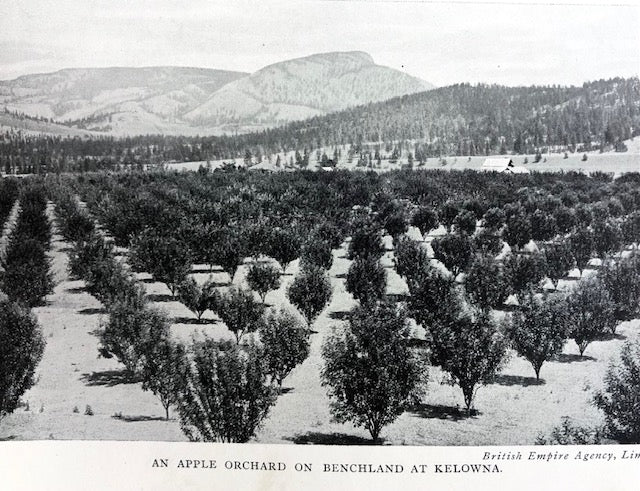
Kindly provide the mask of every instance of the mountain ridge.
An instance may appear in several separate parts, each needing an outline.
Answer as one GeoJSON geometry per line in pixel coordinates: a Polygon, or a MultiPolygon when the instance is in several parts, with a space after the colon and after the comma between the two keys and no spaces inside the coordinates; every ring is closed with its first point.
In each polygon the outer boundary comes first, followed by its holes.
{"type": "Polygon", "coordinates": [[[0,106],[8,111],[53,121],[73,127],[118,136],[154,133],[167,134],[220,134],[260,130],[362,104],[431,89],[433,85],[403,72],[376,64],[370,54],[360,51],[319,53],[270,64],[252,73],[195,67],[158,66],[138,67],[65,68],[54,72],[26,75],[7,81],[0,81],[0,106]]]}

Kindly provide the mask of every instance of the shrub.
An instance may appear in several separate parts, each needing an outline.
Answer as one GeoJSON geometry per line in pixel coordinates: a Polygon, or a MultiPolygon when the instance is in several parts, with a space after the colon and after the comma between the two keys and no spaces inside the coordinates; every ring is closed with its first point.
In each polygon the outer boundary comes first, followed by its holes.
{"type": "Polygon", "coordinates": [[[258,330],[262,322],[262,318],[264,307],[255,301],[252,292],[247,291],[236,287],[231,287],[227,292],[220,294],[216,294],[213,304],[216,312],[223,321],[229,330],[233,332],[236,339],[236,343],[240,343],[242,336],[246,333],[254,332],[258,330]]]}
{"type": "Polygon", "coordinates": [[[301,257],[301,267],[303,268],[318,267],[325,270],[329,270],[331,268],[333,261],[333,255],[331,245],[328,241],[318,239],[318,240],[312,238],[303,246],[301,257]]]}
{"type": "Polygon", "coordinates": [[[499,264],[492,258],[488,256],[477,256],[470,267],[465,279],[465,290],[471,302],[481,309],[487,311],[491,309],[500,307],[507,299],[510,293],[510,287],[508,279],[499,264]]]}
{"type": "Polygon", "coordinates": [[[605,429],[608,435],[624,443],[640,443],[640,411],[638,411],[638,400],[640,400],[640,342],[636,341],[635,343],[625,342],[620,354],[620,364],[611,364],[605,376],[604,382],[605,386],[603,391],[597,392],[594,399],[594,404],[605,413],[605,429]]]}
{"type": "Polygon", "coordinates": [[[457,233],[471,235],[475,232],[476,226],[476,218],[475,214],[471,211],[466,210],[462,210],[456,217],[453,224],[457,233]]]}
{"type": "Polygon", "coordinates": [[[593,445],[601,443],[602,437],[600,429],[587,428],[574,425],[569,417],[564,417],[560,426],[553,428],[549,437],[539,436],[536,440],[536,445],[593,445]]]}
{"type": "Polygon", "coordinates": [[[271,233],[268,242],[268,255],[277,260],[282,268],[282,272],[285,273],[289,264],[300,256],[301,248],[301,241],[298,234],[288,230],[274,229],[271,233]]]}
{"type": "Polygon", "coordinates": [[[325,271],[319,268],[311,267],[301,271],[296,277],[290,285],[287,291],[287,296],[290,302],[301,312],[309,326],[310,326],[329,303],[332,295],[332,288],[328,277],[325,271]]]}
{"type": "Polygon", "coordinates": [[[353,261],[348,271],[346,279],[346,289],[357,300],[364,304],[374,302],[380,299],[384,296],[386,288],[386,272],[378,260],[370,257],[360,258],[360,257],[353,261]]]}
{"type": "Polygon", "coordinates": [[[300,364],[309,356],[309,331],[301,325],[293,315],[282,308],[279,312],[271,311],[265,316],[265,320],[260,329],[260,340],[264,349],[264,358],[267,372],[273,384],[274,381],[281,389],[283,381],[296,366],[300,364]]]}
{"type": "Polygon", "coordinates": [[[369,431],[374,442],[378,441],[382,428],[394,421],[419,394],[426,376],[425,360],[408,346],[409,332],[406,316],[403,311],[390,304],[379,304],[368,308],[357,307],[351,313],[348,327],[343,334],[333,333],[323,344],[322,352],[325,363],[321,373],[322,385],[328,387],[328,394],[331,399],[331,411],[335,420],[340,423],[351,422],[357,427],[363,427],[369,431]]]}
{"type": "Polygon", "coordinates": [[[247,274],[247,281],[250,288],[259,294],[262,302],[264,305],[267,293],[280,287],[280,274],[276,267],[270,264],[265,264],[253,263],[250,267],[247,274]]]}
{"type": "Polygon", "coordinates": [[[323,241],[327,242],[331,245],[331,249],[339,248],[343,240],[343,234],[341,230],[337,226],[332,223],[328,221],[322,221],[319,225],[315,227],[311,235],[313,238],[317,238],[323,241]]]}
{"type": "Polygon", "coordinates": [[[473,244],[470,238],[466,235],[452,234],[448,234],[440,238],[433,240],[432,245],[434,253],[434,257],[443,263],[452,274],[454,278],[461,272],[467,268],[470,264],[473,256],[473,244]]]}
{"type": "Polygon", "coordinates": [[[180,417],[182,430],[191,441],[209,441],[244,443],[254,436],[257,429],[267,416],[276,399],[275,391],[266,381],[267,374],[261,349],[252,343],[241,348],[233,343],[216,343],[209,338],[202,342],[195,343],[193,347],[193,360],[184,370],[178,392],[177,405],[180,417]]]}
{"type": "Polygon", "coordinates": [[[17,304],[2,299],[0,303],[0,420],[12,412],[19,406],[20,397],[35,384],[35,370],[43,355],[45,345],[45,341],[36,319],[30,312],[17,304]]]}
{"type": "Polygon", "coordinates": [[[208,280],[204,285],[200,286],[193,278],[189,277],[178,286],[178,296],[181,302],[192,312],[196,315],[198,320],[200,320],[205,311],[212,308],[215,297],[215,285],[212,280],[208,280]]]}
{"type": "Polygon", "coordinates": [[[580,282],[568,298],[569,328],[569,335],[578,345],[580,356],[583,356],[585,350],[591,342],[602,337],[605,332],[609,331],[614,335],[617,322],[614,315],[615,310],[614,305],[604,284],[598,279],[588,279],[580,282]]]}
{"type": "Polygon", "coordinates": [[[521,302],[520,310],[513,314],[507,326],[507,331],[514,350],[532,364],[537,380],[539,380],[540,370],[544,362],[561,352],[567,337],[567,302],[562,296],[549,296],[545,299],[538,298],[534,295],[528,295],[521,302]]]}
{"type": "Polygon", "coordinates": [[[488,315],[484,313],[474,314],[465,312],[454,317],[450,315],[435,321],[434,327],[430,330],[431,338],[431,358],[433,363],[449,374],[451,383],[459,386],[462,390],[467,413],[470,414],[475,394],[478,386],[492,381],[502,365],[506,350],[506,345],[495,321],[488,315]]]}
{"type": "Polygon", "coordinates": [[[432,230],[438,227],[439,223],[438,216],[433,208],[426,206],[420,206],[413,214],[411,220],[411,224],[419,229],[423,237],[424,237],[432,230]]]}
{"type": "Polygon", "coordinates": [[[520,294],[528,290],[537,286],[544,279],[548,269],[543,255],[539,253],[535,253],[530,255],[523,255],[509,254],[504,261],[504,270],[511,286],[511,290],[517,294],[520,294]]]}
{"type": "Polygon", "coordinates": [[[555,289],[558,286],[559,280],[567,276],[574,265],[574,260],[570,246],[567,241],[560,241],[562,242],[546,245],[544,251],[547,267],[546,275],[551,279],[555,289]]]}

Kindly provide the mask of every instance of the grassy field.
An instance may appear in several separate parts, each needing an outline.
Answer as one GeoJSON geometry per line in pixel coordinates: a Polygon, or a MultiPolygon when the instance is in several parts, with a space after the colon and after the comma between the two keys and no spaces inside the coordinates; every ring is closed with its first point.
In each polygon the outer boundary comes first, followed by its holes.
{"type": "MultiPolygon", "coordinates": [[[[100,303],[83,290],[83,281],[71,281],[66,270],[68,245],[55,234],[51,251],[57,287],[45,306],[34,309],[47,341],[44,357],[38,368],[38,383],[22,397],[26,405],[4,419],[0,425],[0,439],[76,439],[186,441],[175,415],[165,422],[163,408],[151,393],[143,392],[139,384],[127,381],[121,366],[115,359],[99,358],[96,331],[105,315],[100,303]]],[[[495,383],[479,389],[475,403],[478,413],[468,418],[462,411],[462,394],[459,388],[448,385],[442,371],[431,367],[426,395],[420,405],[409,410],[381,433],[385,443],[395,445],[449,445],[532,444],[540,433],[547,433],[566,416],[573,417],[578,424],[593,425],[602,423],[601,415],[590,403],[594,393],[600,387],[608,364],[615,359],[625,339],[635,339],[639,335],[640,320],[621,324],[616,337],[589,345],[585,358],[580,358],[574,341],[567,342],[562,355],[544,365],[541,372],[542,381],[537,384],[530,363],[512,354],[495,383]]],[[[320,382],[322,342],[333,330],[344,326],[344,315],[355,303],[345,289],[345,277],[349,264],[343,248],[334,251],[334,264],[330,271],[333,293],[332,303],[314,324],[309,358],[294,370],[284,382],[285,390],[257,435],[256,442],[271,443],[359,444],[369,442],[367,431],[331,421],[328,398],[320,382]]],[[[169,290],[164,284],[152,282],[147,274],[140,274],[151,299],[175,318],[171,335],[186,342],[194,336],[232,337],[224,325],[210,312],[205,313],[206,324],[195,323],[195,317],[182,304],[169,298],[169,290]]],[[[290,265],[279,290],[269,293],[266,300],[269,305],[289,305],[284,293],[298,270],[298,261],[290,265]]],[[[400,293],[407,288],[392,268],[392,252],[388,250],[383,260],[388,272],[388,293],[400,293]]],[[[196,264],[194,274],[200,281],[208,277],[207,268],[196,264]]],[[[233,280],[243,284],[247,266],[241,266],[233,280]]],[[[214,279],[222,283],[229,280],[227,274],[214,269],[214,279]]]]}

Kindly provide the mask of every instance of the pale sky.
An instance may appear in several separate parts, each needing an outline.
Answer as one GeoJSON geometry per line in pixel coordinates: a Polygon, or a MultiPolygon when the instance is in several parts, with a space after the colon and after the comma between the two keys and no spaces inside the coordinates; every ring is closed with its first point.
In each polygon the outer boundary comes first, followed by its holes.
{"type": "Polygon", "coordinates": [[[377,63],[399,69],[440,86],[461,82],[483,82],[510,85],[552,84],[577,84],[594,79],[640,74],[640,8],[629,0],[609,2],[602,0],[559,0],[565,5],[541,1],[506,4],[500,0],[481,3],[473,2],[274,0],[184,0],[8,0],[0,3],[0,79],[9,79],[27,73],[47,72],[70,67],[178,65],[225,69],[251,72],[271,63],[320,52],[360,50],[369,52],[377,63]]]}

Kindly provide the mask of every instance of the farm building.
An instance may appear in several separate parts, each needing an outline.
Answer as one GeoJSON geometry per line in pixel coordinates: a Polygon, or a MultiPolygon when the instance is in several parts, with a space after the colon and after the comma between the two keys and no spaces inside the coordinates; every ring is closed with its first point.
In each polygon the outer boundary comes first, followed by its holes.
{"type": "Polygon", "coordinates": [[[513,174],[529,173],[529,170],[524,167],[520,166],[515,166],[512,159],[508,158],[487,158],[480,169],[487,171],[500,172],[515,173],[513,174]]]}

